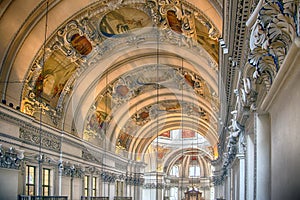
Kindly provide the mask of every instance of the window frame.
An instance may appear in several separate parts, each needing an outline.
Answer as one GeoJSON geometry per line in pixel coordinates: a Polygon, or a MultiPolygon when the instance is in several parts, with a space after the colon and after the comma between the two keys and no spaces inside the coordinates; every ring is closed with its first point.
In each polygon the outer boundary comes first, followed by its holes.
{"type": "Polygon", "coordinates": [[[98,196],[97,195],[97,177],[93,176],[92,179],[92,194],[90,194],[94,197],[98,196]]]}
{"type": "Polygon", "coordinates": [[[42,168],[42,195],[45,196],[50,196],[51,192],[50,194],[51,190],[50,192],[51,186],[51,169],[47,168],[42,168]],[[45,185],[45,171],[48,171],[48,181],[45,185]],[[48,194],[45,194],[45,188],[49,189],[48,190],[48,194]]]}
{"type": "Polygon", "coordinates": [[[25,171],[26,169],[25,176],[25,193],[26,195],[30,195],[32,196],[36,195],[36,188],[37,184],[36,180],[37,176],[36,171],[36,166],[28,165],[26,165],[25,171]],[[33,183],[30,183],[30,176],[31,174],[30,169],[33,169],[33,183]],[[33,187],[33,194],[30,194],[29,192],[31,187],[33,187]]]}
{"type": "Polygon", "coordinates": [[[90,176],[89,175],[85,175],[84,178],[84,195],[85,197],[89,197],[89,190],[90,182],[89,184],[90,178],[90,176]]]}

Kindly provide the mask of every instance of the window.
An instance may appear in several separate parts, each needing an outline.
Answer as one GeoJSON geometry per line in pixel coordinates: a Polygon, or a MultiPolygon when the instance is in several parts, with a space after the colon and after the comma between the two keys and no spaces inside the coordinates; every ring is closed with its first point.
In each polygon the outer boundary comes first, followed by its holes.
{"type": "Polygon", "coordinates": [[[84,194],[86,197],[89,196],[89,176],[85,176],[84,179],[84,194]]]}
{"type": "Polygon", "coordinates": [[[198,166],[190,166],[189,169],[189,176],[192,177],[200,177],[200,167],[198,166]]]}
{"type": "Polygon", "coordinates": [[[179,167],[176,165],[175,165],[171,168],[170,175],[172,176],[179,177],[179,167]]]}
{"type": "Polygon", "coordinates": [[[170,200],[178,200],[178,188],[176,187],[172,187],[170,190],[170,200]]]}
{"type": "Polygon", "coordinates": [[[26,166],[26,195],[35,195],[36,178],[36,167],[32,166],[26,166]]]}
{"type": "Polygon", "coordinates": [[[97,184],[97,178],[95,177],[93,177],[92,184],[92,196],[95,196],[93,197],[97,196],[96,192],[97,184]]]}
{"type": "Polygon", "coordinates": [[[50,169],[43,168],[42,179],[42,192],[43,196],[49,196],[50,194],[50,169]]]}
{"type": "Polygon", "coordinates": [[[121,181],[116,181],[116,192],[117,196],[122,197],[123,195],[123,182],[121,181]]]}

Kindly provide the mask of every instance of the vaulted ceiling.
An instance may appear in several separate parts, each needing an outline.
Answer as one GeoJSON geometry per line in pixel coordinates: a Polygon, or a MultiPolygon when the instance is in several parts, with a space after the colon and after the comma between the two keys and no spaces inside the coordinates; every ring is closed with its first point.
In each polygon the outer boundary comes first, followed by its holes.
{"type": "Polygon", "coordinates": [[[218,141],[218,119],[219,105],[218,82],[218,52],[219,48],[218,39],[222,33],[221,1],[213,0],[192,0],[188,1],[168,0],[120,0],[100,1],[84,0],[68,1],[52,0],[46,1],[26,0],[26,5],[23,0],[8,1],[0,1],[0,26],[1,94],[3,99],[21,107],[20,111],[41,121],[100,147],[107,146],[110,151],[122,151],[129,152],[132,159],[139,159],[135,156],[146,152],[150,144],[160,135],[176,129],[189,130],[203,136],[213,149],[218,141]]]}

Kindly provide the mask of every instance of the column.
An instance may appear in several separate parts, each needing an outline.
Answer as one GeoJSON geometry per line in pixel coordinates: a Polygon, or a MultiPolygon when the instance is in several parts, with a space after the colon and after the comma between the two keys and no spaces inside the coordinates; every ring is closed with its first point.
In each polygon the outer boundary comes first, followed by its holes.
{"type": "Polygon", "coordinates": [[[103,182],[103,187],[102,192],[103,192],[101,196],[105,197],[109,197],[109,183],[104,181],[103,182]]]}
{"type": "Polygon", "coordinates": [[[142,199],[142,186],[140,185],[135,185],[134,188],[134,192],[135,190],[134,195],[135,193],[134,198],[136,200],[142,199]]]}
{"type": "Polygon", "coordinates": [[[108,195],[110,199],[114,199],[115,194],[116,196],[115,191],[115,182],[109,182],[108,187],[109,187],[108,192],[109,190],[109,194],[108,195]]]}
{"type": "Polygon", "coordinates": [[[238,181],[239,187],[238,196],[240,200],[244,200],[246,199],[245,196],[246,186],[245,182],[246,180],[245,175],[246,177],[245,168],[245,144],[244,146],[245,142],[246,138],[245,138],[244,134],[241,134],[239,138],[238,154],[236,156],[239,162],[239,183],[238,181]]]}
{"type": "Polygon", "coordinates": [[[252,132],[251,135],[249,134],[246,136],[247,140],[247,152],[246,150],[247,156],[246,164],[247,168],[247,189],[246,187],[247,194],[246,200],[250,200],[254,199],[254,173],[255,167],[254,169],[255,164],[254,153],[254,135],[252,132]]]}
{"type": "Polygon", "coordinates": [[[245,158],[244,154],[240,153],[242,154],[238,154],[237,157],[239,160],[239,195],[238,195],[240,200],[244,200],[245,198],[245,158]]]}
{"type": "Polygon", "coordinates": [[[270,188],[271,184],[270,177],[271,164],[270,166],[271,161],[270,156],[270,122],[269,115],[267,114],[256,114],[255,119],[257,147],[256,153],[257,157],[256,170],[256,182],[257,180],[256,189],[256,199],[259,200],[269,200],[270,198],[270,188]]]}
{"type": "Polygon", "coordinates": [[[170,197],[170,180],[166,179],[165,182],[165,188],[164,195],[162,196],[166,197],[170,197]]]}
{"type": "Polygon", "coordinates": [[[224,199],[229,199],[227,200],[231,199],[232,195],[232,177],[233,179],[232,174],[232,169],[228,169],[228,173],[226,183],[226,187],[227,185],[226,190],[226,198],[224,199]]]}

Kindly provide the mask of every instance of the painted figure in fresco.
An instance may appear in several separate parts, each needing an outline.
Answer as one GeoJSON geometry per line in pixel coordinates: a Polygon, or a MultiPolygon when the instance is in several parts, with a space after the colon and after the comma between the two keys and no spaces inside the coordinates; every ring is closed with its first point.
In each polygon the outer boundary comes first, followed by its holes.
{"type": "Polygon", "coordinates": [[[48,72],[42,72],[38,78],[36,82],[36,97],[39,98],[47,98],[51,96],[52,90],[53,87],[55,83],[55,79],[54,75],[48,72]]]}
{"type": "Polygon", "coordinates": [[[117,146],[124,149],[128,151],[129,147],[130,147],[130,143],[132,139],[132,136],[123,132],[121,132],[117,140],[117,146]]]}
{"type": "Polygon", "coordinates": [[[74,34],[71,38],[71,44],[80,54],[85,56],[89,54],[92,50],[92,46],[91,44],[85,36],[81,36],[77,33],[78,34],[74,34]]]}
{"type": "Polygon", "coordinates": [[[64,87],[64,84],[60,83],[57,85],[56,84],[53,90],[53,93],[52,98],[59,97],[64,87]]]}
{"type": "Polygon", "coordinates": [[[35,98],[36,98],[44,102],[51,107],[55,108],[62,92],[68,80],[76,70],[77,64],[68,59],[65,59],[65,54],[59,50],[55,50],[46,60],[40,74],[36,80],[34,89],[32,90],[35,94],[35,98]]]}
{"type": "Polygon", "coordinates": [[[173,11],[169,10],[168,12],[167,10],[167,17],[168,23],[171,29],[176,32],[181,34],[182,32],[182,23],[177,17],[175,11],[173,11]]]}
{"type": "Polygon", "coordinates": [[[52,89],[55,83],[55,77],[51,74],[46,74],[44,79],[43,82],[43,94],[48,95],[46,96],[50,96],[52,91],[51,89],[52,89]]]}
{"type": "Polygon", "coordinates": [[[100,139],[104,137],[105,132],[104,130],[106,126],[105,121],[107,114],[104,112],[100,111],[96,111],[91,117],[87,125],[87,130],[92,131],[94,135],[98,135],[100,139]]]}

